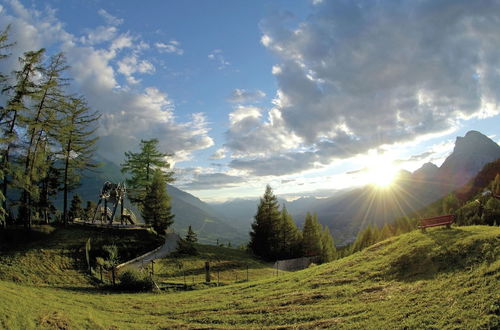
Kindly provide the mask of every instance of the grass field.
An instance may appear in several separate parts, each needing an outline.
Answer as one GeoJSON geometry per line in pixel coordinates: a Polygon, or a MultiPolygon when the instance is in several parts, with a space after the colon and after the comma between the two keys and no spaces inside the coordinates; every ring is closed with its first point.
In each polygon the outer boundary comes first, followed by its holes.
{"type": "Polygon", "coordinates": [[[255,280],[276,277],[276,271],[272,268],[272,264],[265,263],[249,256],[247,252],[241,250],[210,245],[197,245],[198,255],[194,256],[182,256],[178,257],[172,256],[159,260],[155,265],[155,273],[154,277],[160,284],[163,282],[184,284],[184,279],[187,284],[198,284],[205,281],[205,263],[207,260],[210,264],[211,281],[223,285],[244,281],[248,280],[255,280]]]}
{"type": "Polygon", "coordinates": [[[441,329],[492,328],[499,326],[500,300],[500,227],[457,227],[450,230],[439,228],[423,233],[416,231],[381,242],[346,258],[298,272],[285,274],[281,277],[229,285],[217,288],[184,292],[127,294],[121,293],[102,293],[92,288],[80,288],[76,289],[32,286],[0,280],[0,328],[90,328],[94,329],[163,328],[285,328],[292,327],[306,329],[320,327],[371,329],[404,328],[437,328],[441,329]]]}

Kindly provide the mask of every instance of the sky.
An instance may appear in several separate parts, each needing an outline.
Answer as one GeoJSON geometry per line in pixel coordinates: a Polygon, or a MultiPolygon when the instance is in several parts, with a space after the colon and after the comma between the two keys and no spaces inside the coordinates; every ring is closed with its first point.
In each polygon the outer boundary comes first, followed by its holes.
{"type": "Polygon", "coordinates": [[[176,173],[176,185],[202,199],[214,202],[262,195],[266,184],[270,184],[278,195],[289,198],[304,196],[326,197],[338,190],[364,184],[383,170],[391,173],[401,169],[413,171],[429,160],[439,166],[453,149],[455,138],[475,129],[498,142],[500,122],[500,1],[424,0],[420,1],[268,0],[194,0],[172,1],[151,0],[143,2],[127,0],[0,0],[0,30],[10,24],[11,57],[0,62],[1,72],[14,71],[23,52],[44,47],[49,55],[63,51],[71,68],[72,88],[86,97],[90,106],[101,113],[98,154],[120,165],[125,151],[136,151],[141,139],[159,138],[161,151],[173,154],[169,159],[176,173]]]}

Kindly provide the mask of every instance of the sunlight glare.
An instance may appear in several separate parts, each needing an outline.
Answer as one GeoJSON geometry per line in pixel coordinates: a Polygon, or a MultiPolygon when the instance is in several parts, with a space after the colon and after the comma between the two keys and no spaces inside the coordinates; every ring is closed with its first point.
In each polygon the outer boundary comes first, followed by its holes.
{"type": "Polygon", "coordinates": [[[391,160],[379,155],[377,155],[369,160],[370,164],[368,165],[366,175],[366,179],[367,183],[372,184],[378,187],[382,188],[386,188],[392,185],[396,177],[398,170],[394,165],[391,160]]]}

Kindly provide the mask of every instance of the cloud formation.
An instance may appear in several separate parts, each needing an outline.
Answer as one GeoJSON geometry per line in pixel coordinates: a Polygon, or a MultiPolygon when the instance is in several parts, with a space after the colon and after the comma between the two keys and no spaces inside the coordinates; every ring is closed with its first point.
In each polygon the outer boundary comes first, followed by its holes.
{"type": "Polygon", "coordinates": [[[222,70],[228,67],[231,63],[228,61],[226,59],[223,54],[223,51],[219,49],[215,49],[208,54],[208,59],[215,62],[218,66],[218,70],[222,70]]]}
{"type": "Polygon", "coordinates": [[[263,91],[259,90],[253,91],[255,92],[248,91],[244,89],[234,89],[231,93],[227,100],[228,101],[232,103],[252,103],[257,102],[262,100],[266,95],[263,91]]]}
{"type": "MultiPolygon", "coordinates": [[[[78,36],[68,33],[61,22],[56,18],[54,10],[48,9],[41,11],[26,8],[19,2],[14,0],[0,12],[0,23],[11,24],[10,39],[17,44],[11,49],[12,55],[8,60],[0,62],[0,71],[9,73],[17,67],[17,59],[23,52],[44,47],[58,48],[66,54],[76,90],[85,95],[91,108],[101,112],[99,153],[108,159],[119,163],[123,158],[123,153],[138,146],[140,139],[159,138],[162,151],[175,154],[173,161],[189,159],[192,151],[208,148],[214,143],[208,134],[208,126],[204,113],[193,113],[190,120],[183,122],[176,121],[174,102],[166,93],[155,87],[136,86],[133,90],[129,85],[137,85],[138,81],[133,75],[138,73],[146,74],[154,72],[154,66],[147,60],[140,58],[142,50],[149,46],[139,38],[128,33],[120,33],[115,27],[97,28],[93,31],[87,31],[86,35],[78,36]],[[122,83],[117,73],[121,74],[126,78],[122,83]]],[[[108,22],[117,25],[118,21],[108,22]]],[[[106,16],[104,12],[99,13],[106,16]]]]}
{"type": "Polygon", "coordinates": [[[160,53],[171,53],[179,55],[184,55],[184,51],[181,47],[180,49],[180,44],[177,40],[172,40],[167,43],[157,42],[155,43],[155,47],[157,48],[160,53]]]}
{"type": "Polygon", "coordinates": [[[236,176],[230,175],[223,173],[209,173],[207,174],[199,174],[194,176],[191,182],[182,185],[182,188],[186,189],[195,190],[213,189],[222,188],[228,188],[233,187],[246,181],[243,177],[236,176]]]}
{"type": "Polygon", "coordinates": [[[277,175],[306,170],[304,164],[325,163],[355,155],[383,145],[410,141],[423,136],[448,132],[456,127],[461,120],[499,114],[500,88],[500,35],[497,30],[500,19],[500,1],[384,1],[356,0],[352,1],[315,1],[312,15],[304,21],[298,21],[289,13],[282,13],[261,21],[262,45],[279,57],[279,62],[272,70],[279,86],[273,107],[266,118],[264,110],[257,116],[247,116],[244,126],[240,121],[233,123],[228,133],[228,147],[245,159],[236,159],[230,165],[236,168],[244,168],[255,174],[262,173],[277,175]],[[265,139],[278,127],[285,135],[280,139],[265,139]],[[256,147],[245,147],[242,141],[250,142],[249,136],[256,136],[256,147]],[[294,137],[302,144],[289,147],[286,135],[294,137]],[[270,116],[280,119],[279,125],[271,125],[270,116]],[[272,153],[279,150],[282,154],[278,156],[272,153]]]}

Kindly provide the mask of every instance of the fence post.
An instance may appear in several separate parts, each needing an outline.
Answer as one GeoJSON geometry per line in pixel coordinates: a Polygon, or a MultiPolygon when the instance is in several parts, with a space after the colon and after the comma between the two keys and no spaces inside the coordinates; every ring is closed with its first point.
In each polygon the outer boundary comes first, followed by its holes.
{"type": "Polygon", "coordinates": [[[151,274],[154,275],[154,263],[156,262],[153,260],[155,259],[151,260],[151,274]]]}
{"type": "Polygon", "coordinates": [[[249,267],[247,263],[246,267],[246,271],[247,277],[246,281],[247,280],[248,283],[249,279],[249,267]]]}
{"type": "Polygon", "coordinates": [[[220,271],[221,270],[217,269],[217,286],[220,286],[220,271]]]}
{"type": "Polygon", "coordinates": [[[211,278],[210,277],[210,264],[207,260],[205,263],[205,281],[208,283],[210,283],[211,278]]]}

